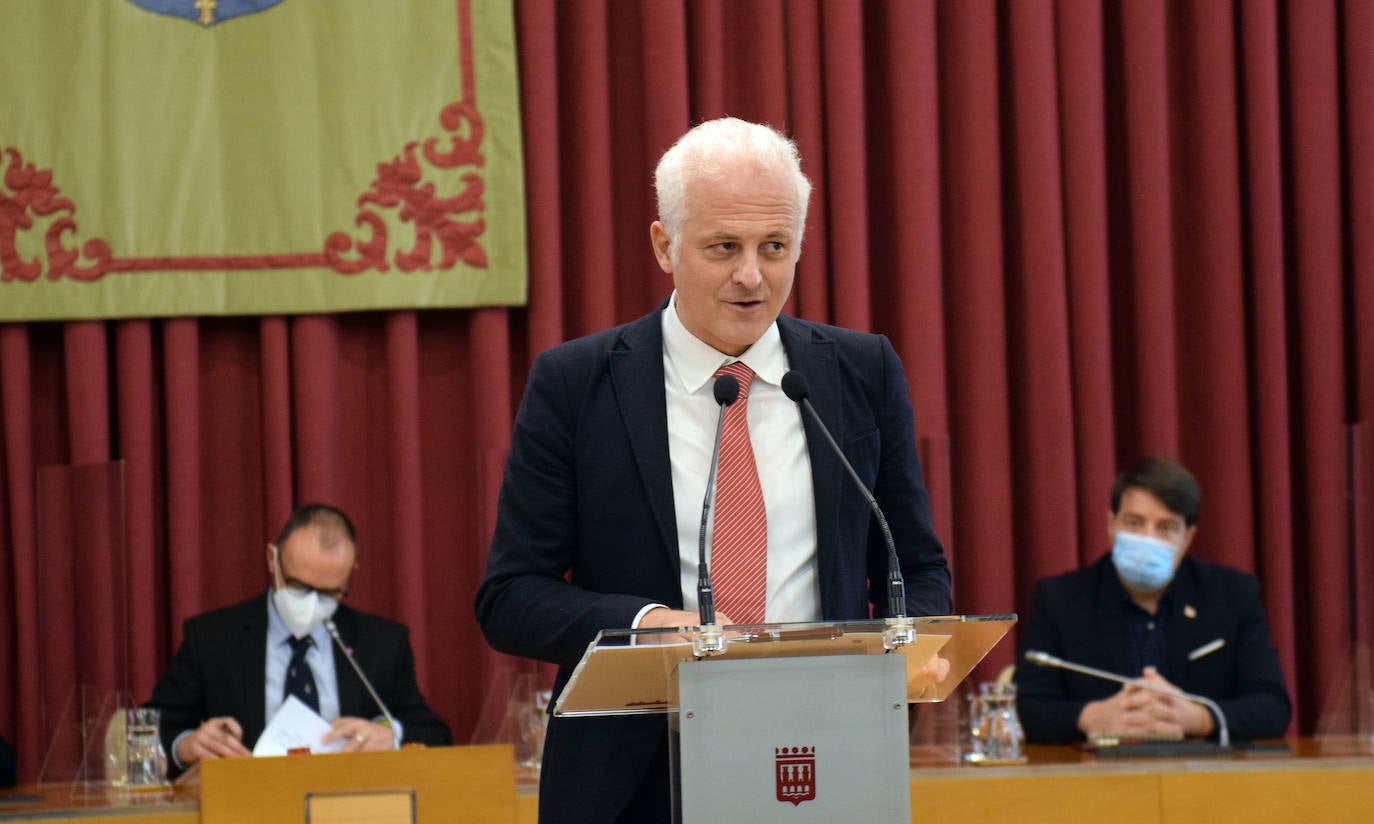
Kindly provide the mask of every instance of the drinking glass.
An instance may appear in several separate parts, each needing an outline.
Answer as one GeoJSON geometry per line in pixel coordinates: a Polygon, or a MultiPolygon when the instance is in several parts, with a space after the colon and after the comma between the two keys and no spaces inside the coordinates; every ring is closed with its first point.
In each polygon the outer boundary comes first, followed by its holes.
{"type": "Polygon", "coordinates": [[[1016,708],[1016,684],[1002,684],[987,682],[980,685],[979,695],[974,699],[970,725],[972,749],[965,759],[971,763],[987,765],[996,764],[1017,764],[1025,762],[1024,745],[1024,735],[1016,708]]]}
{"type": "Polygon", "coordinates": [[[127,766],[126,785],[130,790],[151,789],[161,789],[168,786],[167,773],[167,760],[162,748],[159,735],[160,711],[152,708],[131,708],[126,711],[127,766]]]}

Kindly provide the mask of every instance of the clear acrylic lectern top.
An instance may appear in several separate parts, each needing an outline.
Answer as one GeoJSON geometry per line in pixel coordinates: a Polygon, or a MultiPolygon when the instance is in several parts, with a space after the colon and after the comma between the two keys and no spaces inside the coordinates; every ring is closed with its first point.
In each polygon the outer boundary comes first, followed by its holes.
{"type": "MultiPolygon", "coordinates": [[[[915,628],[914,643],[890,651],[883,642],[887,623],[881,620],[743,625],[725,627],[727,642],[724,652],[713,658],[732,659],[841,655],[904,654],[906,659],[908,701],[924,703],[943,701],[1017,621],[1015,614],[979,616],[937,616],[911,619],[915,628]]],[[[694,658],[699,626],[642,630],[605,630],[598,634],[577,666],[553,709],[556,716],[655,714],[675,711],[670,680],[678,664],[694,658]]]]}

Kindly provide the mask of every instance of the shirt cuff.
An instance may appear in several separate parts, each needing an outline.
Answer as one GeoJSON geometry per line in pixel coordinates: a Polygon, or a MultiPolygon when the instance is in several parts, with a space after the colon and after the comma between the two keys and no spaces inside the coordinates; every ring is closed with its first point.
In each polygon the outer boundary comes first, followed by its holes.
{"type": "Polygon", "coordinates": [[[393,749],[400,749],[403,739],[403,724],[397,719],[389,719],[385,716],[376,716],[372,722],[387,726],[392,730],[393,736],[393,749]]]}
{"type": "Polygon", "coordinates": [[[185,770],[188,765],[182,763],[177,754],[180,742],[195,731],[188,729],[179,734],[174,740],[172,746],[172,751],[168,754],[178,769],[185,770]]]}
{"type": "Polygon", "coordinates": [[[650,603],[642,608],[636,615],[630,626],[631,629],[640,629],[640,623],[645,615],[650,611],[657,608],[667,608],[667,606],[659,603],[650,603]]]}

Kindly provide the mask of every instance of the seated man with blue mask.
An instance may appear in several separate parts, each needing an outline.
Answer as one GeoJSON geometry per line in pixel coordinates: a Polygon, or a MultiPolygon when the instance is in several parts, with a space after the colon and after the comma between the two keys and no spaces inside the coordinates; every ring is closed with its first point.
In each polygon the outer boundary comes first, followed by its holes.
{"type": "MultiPolygon", "coordinates": [[[[1214,700],[1224,713],[1232,740],[1242,741],[1283,736],[1290,720],[1291,704],[1263,611],[1258,580],[1250,574],[1188,557],[1201,505],[1201,488],[1192,474],[1176,461],[1147,457],[1120,474],[1113,485],[1107,526],[1113,550],[1091,566],[1038,582],[1029,620],[1021,628],[1021,651],[1038,650],[1070,662],[1136,678],[1161,687],[1197,694],[1214,700]]],[[[1029,741],[1040,743],[1072,742],[1088,735],[1216,737],[1218,720],[1201,704],[1142,688],[1021,661],[1017,667],[1018,711],[1029,741]]]]}
{"type": "Polygon", "coordinates": [[[190,618],[184,624],[182,642],[165,677],[157,684],[148,705],[161,710],[161,735],[175,773],[205,758],[248,757],[265,726],[290,695],[295,697],[332,724],[322,744],[344,739],[346,751],[385,750],[409,741],[441,746],[452,743],[449,728],[428,706],[417,685],[413,655],[406,626],[341,605],[357,562],[356,533],[348,517],[332,506],[313,504],[296,508],[265,555],[273,588],[250,600],[190,618]],[[395,720],[393,725],[331,638],[325,621],[330,621],[395,720]]]}

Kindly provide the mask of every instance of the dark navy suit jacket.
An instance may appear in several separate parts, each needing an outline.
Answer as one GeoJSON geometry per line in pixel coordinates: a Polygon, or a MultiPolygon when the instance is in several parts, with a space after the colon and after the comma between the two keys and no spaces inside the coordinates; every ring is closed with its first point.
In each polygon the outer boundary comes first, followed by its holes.
{"type": "MultiPolygon", "coordinates": [[[[599,630],[628,627],[642,607],[654,602],[681,609],[680,568],[670,464],[660,312],[551,349],[536,358],[514,428],[487,570],[477,596],[476,612],[489,643],[499,651],[559,664],[558,691],[599,630]]],[[[814,405],[886,513],[906,576],[908,615],[937,615],[951,612],[948,566],[931,526],[928,500],[917,457],[908,385],[898,358],[886,338],[781,316],[777,322],[790,367],[807,376],[814,405]]],[[[640,717],[552,719],[545,745],[540,801],[542,823],[612,821],[642,781],[666,781],[668,777],[644,773],[667,728],[663,716],[640,717]]],[[[814,486],[821,609],[826,620],[857,619],[885,615],[886,548],[869,508],[808,416],[804,420],[814,486]]]]}
{"type": "MultiPolygon", "coordinates": [[[[265,727],[266,644],[268,625],[266,594],[247,601],[192,617],[183,624],[183,641],[166,673],[157,685],[147,705],[161,709],[161,735],[170,760],[172,744],[178,735],[212,717],[231,716],[243,727],[243,744],[251,750],[265,727]]],[[[438,745],[452,744],[450,729],[427,705],[416,683],[413,655],[405,625],[342,606],[334,614],[335,627],[390,710],[403,726],[403,741],[438,745]]],[[[343,716],[374,718],[382,713],[344,657],[336,651],[335,658],[340,710],[343,716]]]]}
{"type": "MultiPolygon", "coordinates": [[[[1233,740],[1242,741],[1283,736],[1290,720],[1291,705],[1263,611],[1258,580],[1252,575],[1185,556],[1170,586],[1169,616],[1166,626],[1167,664],[1161,675],[1182,690],[1211,698],[1222,708],[1233,740]],[[1223,646],[1192,661],[1188,656],[1220,638],[1223,646]]],[[[1108,553],[1094,565],[1038,582],[1031,617],[1022,629],[1021,650],[1039,650],[1072,662],[1133,677],[1126,621],[1128,597],[1108,553]]],[[[1053,743],[1082,740],[1076,721],[1086,703],[1110,697],[1120,689],[1120,684],[1020,660],[1017,666],[1018,710],[1028,741],[1053,743]]]]}

